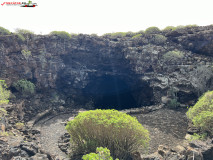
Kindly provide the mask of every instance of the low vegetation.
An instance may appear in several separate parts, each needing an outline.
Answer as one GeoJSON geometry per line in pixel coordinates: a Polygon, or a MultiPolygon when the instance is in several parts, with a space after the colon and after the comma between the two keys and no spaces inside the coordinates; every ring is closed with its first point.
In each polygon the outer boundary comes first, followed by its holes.
{"type": "Polygon", "coordinates": [[[143,34],[138,34],[134,36],[133,35],[132,39],[136,39],[141,37],[142,35],[143,34]]]}
{"type": "Polygon", "coordinates": [[[196,127],[200,128],[201,132],[206,133],[211,136],[213,136],[213,91],[207,91],[203,96],[202,95],[198,101],[193,107],[189,108],[188,113],[187,111],[187,116],[193,123],[196,127]]]}
{"type": "MultiPolygon", "coordinates": [[[[110,155],[110,150],[106,148],[100,147],[99,146],[96,150],[96,153],[92,153],[84,155],[82,158],[82,160],[113,160],[113,159],[110,155]]],[[[115,160],[120,160],[116,158],[115,160]]]]}
{"type": "Polygon", "coordinates": [[[23,80],[20,80],[14,83],[13,85],[17,91],[18,91],[24,95],[31,94],[33,94],[35,91],[35,86],[32,82],[25,80],[21,79],[23,80]]]}
{"type": "Polygon", "coordinates": [[[125,32],[117,32],[113,33],[107,33],[102,36],[108,36],[112,38],[121,38],[126,36],[128,34],[125,32]]]}
{"type": "Polygon", "coordinates": [[[23,56],[24,56],[27,61],[31,55],[31,51],[27,50],[22,50],[21,52],[23,56]]]}
{"type": "MultiPolygon", "coordinates": [[[[10,92],[11,91],[7,90],[7,86],[5,82],[5,80],[0,80],[0,121],[1,123],[2,118],[4,122],[5,118],[6,114],[7,116],[7,111],[4,109],[2,105],[8,104],[9,100],[8,100],[10,96],[10,92]]],[[[2,124],[0,123],[0,136],[6,136],[8,135],[6,131],[5,133],[5,125],[3,122],[2,124]]]]}
{"type": "Polygon", "coordinates": [[[192,24],[184,26],[187,28],[197,27],[199,26],[195,24],[192,24]]]}
{"type": "Polygon", "coordinates": [[[0,35],[10,35],[12,33],[10,31],[2,27],[0,27],[0,35]]]}
{"type": "Polygon", "coordinates": [[[130,32],[126,32],[126,36],[128,37],[132,37],[136,35],[137,33],[129,31],[130,32]]]}
{"type": "Polygon", "coordinates": [[[163,31],[172,31],[176,30],[176,27],[172,26],[168,26],[164,28],[163,31]]]}
{"type": "Polygon", "coordinates": [[[50,32],[50,35],[54,35],[59,37],[63,39],[70,39],[71,38],[71,34],[67,33],[69,32],[63,31],[54,31],[50,32]]]}
{"type": "Polygon", "coordinates": [[[31,55],[31,51],[27,50],[22,50],[21,52],[25,59],[28,60],[29,59],[31,55]]]}
{"type": "Polygon", "coordinates": [[[178,50],[172,50],[174,51],[170,51],[168,52],[163,55],[163,59],[168,62],[176,61],[177,60],[184,57],[182,56],[184,55],[183,52],[182,52],[178,50]]]}
{"type": "Polygon", "coordinates": [[[15,33],[16,36],[17,34],[18,39],[23,42],[26,40],[24,36],[21,34],[15,33]]]}
{"type": "Polygon", "coordinates": [[[181,105],[180,104],[178,101],[177,90],[174,89],[176,88],[171,87],[168,92],[168,96],[170,99],[167,105],[169,108],[176,108],[181,105]]]}
{"type": "Polygon", "coordinates": [[[177,31],[182,29],[189,28],[197,27],[199,25],[193,24],[189,25],[185,25],[187,26],[180,25],[175,27],[173,26],[169,26],[165,27],[162,31],[168,32],[166,31],[173,31],[177,30],[177,31]]]}
{"type": "Polygon", "coordinates": [[[155,34],[160,32],[160,29],[158,27],[152,26],[154,27],[150,27],[145,30],[145,34],[155,34]]]}
{"type": "Polygon", "coordinates": [[[9,100],[8,100],[10,96],[10,92],[11,91],[7,90],[7,86],[5,82],[5,80],[0,80],[0,105],[4,104],[8,104],[9,100]]]}
{"type": "Polygon", "coordinates": [[[15,30],[15,35],[17,35],[18,39],[23,42],[27,40],[28,40],[31,35],[34,35],[34,32],[29,30],[23,29],[19,29],[19,28],[15,30]]]}
{"type": "Polygon", "coordinates": [[[16,123],[15,125],[17,129],[23,129],[24,127],[24,123],[16,123]]]}
{"type": "Polygon", "coordinates": [[[195,134],[191,135],[189,139],[186,139],[190,141],[197,140],[205,140],[207,137],[207,133],[198,133],[200,134],[194,133],[195,134]]]}
{"type": "Polygon", "coordinates": [[[75,118],[75,119],[71,121],[67,124],[66,128],[71,137],[71,141],[73,154],[82,154],[94,152],[98,146],[107,147],[112,153],[112,158],[126,159],[130,158],[132,153],[139,150],[143,149],[147,149],[149,140],[149,134],[147,130],[137,121],[137,119],[126,114],[115,110],[102,110],[98,109],[84,112],[79,114],[75,118]]]}
{"type": "Polygon", "coordinates": [[[164,44],[166,42],[167,38],[165,36],[158,34],[157,33],[154,37],[154,43],[157,44],[164,44]]]}
{"type": "Polygon", "coordinates": [[[15,33],[23,35],[29,34],[30,35],[34,34],[34,32],[29,30],[23,29],[19,29],[19,28],[15,30],[15,33]]]}

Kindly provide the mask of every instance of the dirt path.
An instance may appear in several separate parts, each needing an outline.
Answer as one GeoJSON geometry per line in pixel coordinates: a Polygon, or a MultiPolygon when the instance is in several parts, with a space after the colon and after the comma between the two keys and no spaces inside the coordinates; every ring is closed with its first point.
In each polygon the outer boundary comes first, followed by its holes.
{"type": "MultiPolygon", "coordinates": [[[[166,145],[170,147],[173,147],[177,145],[182,143],[187,130],[187,120],[184,111],[175,111],[167,109],[159,109],[161,110],[154,111],[147,114],[137,114],[132,116],[136,116],[140,123],[142,123],[144,127],[148,129],[150,133],[150,137],[151,139],[150,144],[149,153],[152,153],[156,151],[159,145],[166,145]]],[[[63,123],[60,122],[62,122],[69,118],[73,116],[73,114],[62,114],[64,115],[59,115],[50,119],[45,119],[37,124],[36,127],[40,127],[41,131],[41,147],[52,155],[56,155],[62,157],[66,157],[66,156],[58,147],[58,141],[59,137],[65,133],[65,127],[63,123]]]]}
{"type": "Polygon", "coordinates": [[[70,117],[74,115],[70,113],[69,114],[65,114],[56,116],[52,118],[48,118],[43,120],[39,122],[35,125],[35,128],[40,128],[41,134],[40,140],[41,148],[50,154],[61,158],[65,158],[68,156],[58,148],[58,138],[66,132],[64,123],[61,122],[63,122],[70,117]]]}

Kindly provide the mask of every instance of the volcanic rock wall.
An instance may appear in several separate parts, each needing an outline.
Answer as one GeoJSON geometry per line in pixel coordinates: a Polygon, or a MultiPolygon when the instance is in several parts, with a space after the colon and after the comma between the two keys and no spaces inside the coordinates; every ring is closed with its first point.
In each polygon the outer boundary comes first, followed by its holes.
{"type": "Polygon", "coordinates": [[[63,39],[57,36],[29,35],[27,40],[23,42],[14,34],[7,36],[0,36],[0,78],[5,79],[9,86],[14,82],[20,79],[25,79],[29,80],[35,84],[38,92],[51,91],[51,94],[57,94],[66,106],[73,102],[89,103],[91,100],[96,106],[101,105],[105,107],[112,105],[127,108],[145,106],[167,102],[168,94],[169,90],[174,89],[179,102],[182,104],[192,104],[204,91],[213,89],[213,70],[212,66],[213,54],[213,26],[205,27],[192,27],[181,29],[174,31],[163,31],[153,34],[146,34],[136,38],[126,36],[124,37],[96,36],[80,34],[69,39],[63,39]],[[159,42],[155,40],[156,35],[161,35],[166,37],[165,42],[159,42]],[[168,57],[168,52],[181,53],[181,56],[173,57],[168,57]],[[23,51],[31,51],[29,58],[24,56],[23,51]]]}

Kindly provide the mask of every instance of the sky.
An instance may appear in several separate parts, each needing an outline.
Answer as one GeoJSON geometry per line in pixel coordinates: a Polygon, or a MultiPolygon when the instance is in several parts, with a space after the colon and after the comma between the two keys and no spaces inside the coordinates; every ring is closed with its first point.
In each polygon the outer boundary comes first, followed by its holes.
{"type": "MultiPolygon", "coordinates": [[[[152,26],[156,26],[162,29],[168,26],[173,26],[193,24],[204,26],[213,24],[213,0],[31,0],[39,5],[35,7],[24,7],[16,6],[0,5],[0,26],[8,29],[12,32],[17,28],[27,29],[33,31],[37,34],[47,34],[52,31],[66,31],[70,33],[75,33],[96,34],[101,35],[105,33],[118,32],[125,32],[129,31],[136,32],[152,26]]],[[[29,2],[26,0],[0,0],[1,5],[5,2],[29,2]]]]}

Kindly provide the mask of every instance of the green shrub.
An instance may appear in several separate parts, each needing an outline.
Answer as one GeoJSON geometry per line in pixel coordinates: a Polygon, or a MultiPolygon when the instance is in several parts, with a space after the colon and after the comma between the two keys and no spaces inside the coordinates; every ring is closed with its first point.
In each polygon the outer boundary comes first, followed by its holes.
{"type": "Polygon", "coordinates": [[[158,27],[152,26],[154,27],[150,27],[145,30],[145,34],[155,34],[160,32],[160,29],[158,27]]]}
{"type": "Polygon", "coordinates": [[[8,30],[2,27],[0,27],[0,35],[8,35],[12,33],[8,30]]]}
{"type": "Polygon", "coordinates": [[[180,32],[178,31],[183,31],[185,28],[185,26],[181,25],[180,25],[176,27],[175,31],[180,32]]]}
{"type": "Polygon", "coordinates": [[[205,140],[207,138],[207,134],[205,133],[200,134],[195,133],[189,138],[191,139],[187,139],[190,141],[197,140],[205,140]]]}
{"type": "Polygon", "coordinates": [[[24,127],[24,123],[16,123],[15,125],[17,129],[23,129],[24,127]]]}
{"type": "Polygon", "coordinates": [[[18,39],[22,41],[23,42],[26,40],[24,36],[22,34],[16,33],[14,34],[17,35],[18,39]]]}
{"type": "Polygon", "coordinates": [[[24,56],[27,61],[31,55],[31,51],[27,50],[22,50],[21,52],[23,56],[24,56]]]}
{"type": "Polygon", "coordinates": [[[193,24],[189,24],[191,25],[186,25],[185,28],[190,28],[197,27],[199,25],[193,24]]]}
{"type": "Polygon", "coordinates": [[[167,105],[169,108],[176,108],[181,105],[180,104],[178,101],[177,90],[173,87],[171,87],[168,91],[168,93],[167,94],[170,99],[167,105]]]}
{"type": "Polygon", "coordinates": [[[142,35],[143,34],[138,34],[134,36],[133,35],[132,39],[136,39],[141,37],[142,35]]]}
{"type": "Polygon", "coordinates": [[[163,55],[163,59],[166,61],[175,61],[181,58],[183,58],[183,54],[184,55],[181,51],[175,50],[174,51],[170,51],[166,53],[163,55]]]}
{"type": "Polygon", "coordinates": [[[33,94],[35,91],[35,85],[29,81],[25,80],[21,79],[23,80],[20,80],[12,85],[17,89],[15,90],[17,90],[24,95],[31,94],[33,94]]]}
{"type": "Polygon", "coordinates": [[[114,38],[121,38],[126,36],[126,32],[114,32],[116,33],[111,33],[111,37],[114,38]]]}
{"type": "Polygon", "coordinates": [[[69,32],[63,31],[53,31],[49,34],[52,35],[54,35],[59,37],[63,39],[70,39],[71,38],[71,34],[67,33],[69,32]]]}
{"type": "Polygon", "coordinates": [[[128,37],[132,37],[136,35],[136,33],[129,31],[130,32],[126,32],[126,36],[128,37]]]}
{"type": "Polygon", "coordinates": [[[10,91],[7,90],[7,84],[6,86],[5,80],[0,80],[0,105],[4,104],[8,104],[9,100],[8,100],[10,96],[10,91]]]}
{"type": "Polygon", "coordinates": [[[176,30],[176,27],[172,26],[168,26],[164,28],[163,31],[172,31],[176,30]]]}
{"type": "Polygon", "coordinates": [[[23,42],[27,40],[27,43],[31,35],[34,35],[34,32],[24,29],[18,29],[20,28],[16,29],[15,34],[16,36],[17,34],[18,40],[19,40],[23,42]]]}
{"type": "Polygon", "coordinates": [[[193,107],[189,108],[188,112],[187,113],[187,117],[192,121],[195,126],[200,128],[202,132],[206,132],[210,135],[212,136],[213,134],[213,91],[208,91],[203,95],[193,107]]]}
{"type": "Polygon", "coordinates": [[[154,36],[154,43],[157,44],[162,44],[166,42],[167,38],[165,36],[157,34],[157,35],[154,36]]]}
{"type": "Polygon", "coordinates": [[[25,35],[27,34],[30,35],[34,34],[34,32],[29,30],[23,29],[18,29],[20,28],[16,29],[16,31],[14,31],[18,34],[25,35]]]}
{"type": "MultiPolygon", "coordinates": [[[[82,158],[84,160],[113,160],[113,159],[110,155],[110,150],[106,149],[108,148],[99,147],[96,149],[96,153],[92,153],[84,155],[82,158]]],[[[120,159],[115,159],[118,160],[120,159]]]]}
{"type": "Polygon", "coordinates": [[[117,32],[113,33],[107,33],[102,36],[108,36],[112,38],[121,38],[126,36],[128,34],[125,32],[117,32]]]}
{"type": "Polygon", "coordinates": [[[107,147],[112,153],[112,157],[122,159],[126,159],[130,158],[131,154],[136,151],[142,149],[146,149],[148,146],[149,138],[149,134],[147,130],[138,122],[136,118],[121,112],[114,110],[104,110],[96,109],[98,110],[93,110],[80,113],[76,116],[74,120],[67,123],[66,129],[71,137],[72,150],[74,154],[87,153],[94,152],[96,148],[100,146],[107,147]]]}

